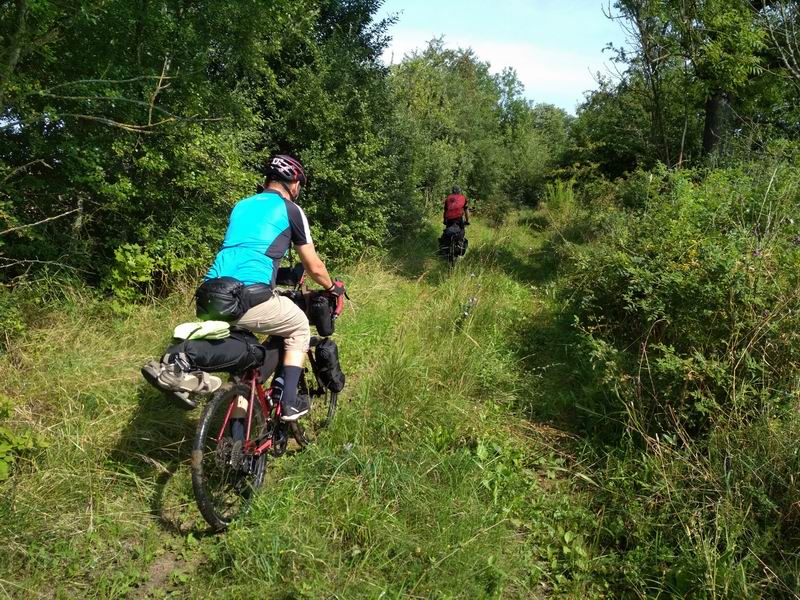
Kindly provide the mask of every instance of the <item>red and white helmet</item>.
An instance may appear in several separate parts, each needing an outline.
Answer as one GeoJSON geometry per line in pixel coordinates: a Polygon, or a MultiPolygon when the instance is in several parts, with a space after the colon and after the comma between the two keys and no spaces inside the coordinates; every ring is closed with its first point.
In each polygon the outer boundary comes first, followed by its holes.
{"type": "Polygon", "coordinates": [[[305,187],[307,180],[306,175],[302,165],[297,159],[287,155],[272,155],[266,162],[264,168],[264,173],[267,178],[272,181],[281,181],[291,183],[298,182],[305,187]]]}

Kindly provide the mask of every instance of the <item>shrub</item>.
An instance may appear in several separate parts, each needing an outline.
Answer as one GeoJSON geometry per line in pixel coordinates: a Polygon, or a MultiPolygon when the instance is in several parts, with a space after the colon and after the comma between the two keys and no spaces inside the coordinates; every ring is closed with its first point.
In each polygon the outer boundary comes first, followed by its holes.
{"type": "Polygon", "coordinates": [[[2,336],[0,336],[0,348],[4,348],[8,347],[10,341],[16,338],[24,332],[26,328],[26,324],[18,300],[12,292],[0,289],[0,331],[2,331],[2,336]]]}
{"type": "Polygon", "coordinates": [[[13,407],[10,399],[4,396],[0,396],[0,483],[10,477],[11,470],[18,456],[38,448],[44,448],[46,444],[39,435],[30,431],[16,431],[8,427],[4,423],[11,415],[13,407]]]}
{"type": "Polygon", "coordinates": [[[788,162],[755,164],[712,172],[699,182],[693,180],[694,173],[656,174],[652,180],[642,173],[618,186],[620,204],[642,206],[634,212],[619,210],[609,232],[594,245],[573,249],[576,268],[571,295],[573,307],[588,349],[618,410],[627,410],[632,423],[645,434],[680,431],[701,432],[729,419],[748,419],[798,400],[800,390],[795,372],[800,360],[800,318],[797,292],[800,281],[800,217],[797,206],[799,176],[788,162]]]}

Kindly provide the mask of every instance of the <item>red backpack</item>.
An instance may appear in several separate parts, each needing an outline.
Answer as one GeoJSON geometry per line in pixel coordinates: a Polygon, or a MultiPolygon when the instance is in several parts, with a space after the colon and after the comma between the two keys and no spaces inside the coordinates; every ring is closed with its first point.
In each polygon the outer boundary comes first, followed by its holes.
{"type": "Polygon", "coordinates": [[[466,205],[466,199],[464,195],[460,194],[451,194],[447,196],[445,203],[445,219],[456,219],[464,216],[464,209],[466,205]]]}

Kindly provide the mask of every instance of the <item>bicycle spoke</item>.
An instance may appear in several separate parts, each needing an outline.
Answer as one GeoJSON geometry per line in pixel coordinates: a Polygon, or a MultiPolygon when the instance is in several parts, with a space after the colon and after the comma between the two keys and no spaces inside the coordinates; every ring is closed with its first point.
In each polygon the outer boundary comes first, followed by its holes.
{"type": "Polygon", "coordinates": [[[252,454],[258,446],[256,440],[264,436],[266,426],[264,416],[260,408],[253,411],[249,444],[245,445],[244,440],[234,440],[231,436],[231,423],[225,423],[238,396],[250,396],[247,386],[236,386],[211,399],[201,420],[195,445],[192,468],[193,474],[193,485],[200,510],[211,526],[221,530],[244,509],[263,479],[266,456],[252,454]],[[212,435],[222,435],[218,441],[213,439],[212,435]]]}

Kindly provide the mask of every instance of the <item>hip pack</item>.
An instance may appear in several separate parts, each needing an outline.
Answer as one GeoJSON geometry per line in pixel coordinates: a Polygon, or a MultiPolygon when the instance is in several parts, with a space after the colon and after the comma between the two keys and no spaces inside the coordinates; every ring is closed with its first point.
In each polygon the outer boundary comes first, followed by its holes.
{"type": "Polygon", "coordinates": [[[255,284],[246,286],[237,279],[225,276],[206,280],[200,285],[195,294],[197,317],[203,320],[209,320],[234,321],[240,318],[252,307],[268,300],[272,294],[272,288],[264,284],[255,284]]]}

